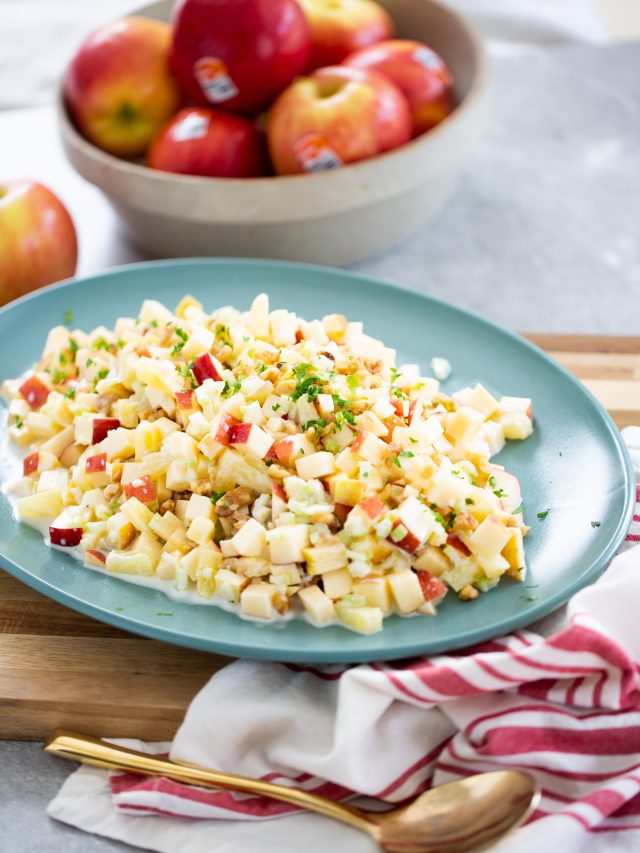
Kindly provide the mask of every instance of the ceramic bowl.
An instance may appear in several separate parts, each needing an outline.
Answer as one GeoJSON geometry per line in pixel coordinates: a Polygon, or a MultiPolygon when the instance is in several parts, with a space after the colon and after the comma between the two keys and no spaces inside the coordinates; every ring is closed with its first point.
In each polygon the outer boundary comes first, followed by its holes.
{"type": "MultiPolygon", "coordinates": [[[[461,15],[433,0],[379,0],[393,17],[399,36],[426,42],[441,54],[454,75],[458,105],[454,112],[434,129],[397,150],[339,169],[314,174],[253,179],[221,179],[187,176],[157,171],[110,155],[82,138],[70,120],[61,95],[57,106],[64,149],[72,165],[86,179],[102,190],[118,213],[132,239],[154,257],[170,257],[223,255],[262,257],[344,265],[381,252],[419,230],[435,212],[449,192],[467,156],[479,136],[486,117],[487,60],[481,40],[472,26],[461,15]]],[[[160,2],[139,9],[132,14],[167,20],[171,3],[160,2]]]]}

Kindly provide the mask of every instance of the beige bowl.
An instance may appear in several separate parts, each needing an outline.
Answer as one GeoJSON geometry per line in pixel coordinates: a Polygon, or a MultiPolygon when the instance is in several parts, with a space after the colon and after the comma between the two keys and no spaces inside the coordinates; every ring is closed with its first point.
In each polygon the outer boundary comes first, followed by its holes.
{"type": "MultiPolygon", "coordinates": [[[[402,147],[372,159],[339,169],[315,174],[254,179],[218,179],[179,175],[152,170],[107,154],[82,138],[70,121],[61,96],[59,102],[59,118],[64,150],[77,172],[104,192],[126,225],[132,239],[156,257],[225,255],[273,258],[342,265],[382,252],[418,230],[434,213],[448,193],[467,154],[481,132],[486,112],[487,59],[479,36],[464,18],[434,0],[379,0],[394,18],[399,36],[424,41],[441,54],[454,75],[459,106],[439,127],[402,147]]],[[[135,14],[167,20],[172,3],[158,2],[138,10],[135,14]]]]}

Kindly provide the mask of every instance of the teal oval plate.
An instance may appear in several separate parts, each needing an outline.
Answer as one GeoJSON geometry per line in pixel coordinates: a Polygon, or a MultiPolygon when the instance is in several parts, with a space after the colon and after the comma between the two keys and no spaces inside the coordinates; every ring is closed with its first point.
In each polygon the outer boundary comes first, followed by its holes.
{"type": "Polygon", "coordinates": [[[0,311],[0,361],[2,378],[18,376],[38,359],[49,327],[62,322],[66,311],[74,311],[73,326],[89,329],[99,324],[112,325],[118,316],[136,314],[143,298],[157,298],[173,308],[185,292],[195,295],[209,310],[226,303],[245,310],[258,292],[269,292],[272,307],[284,307],[310,319],[335,311],[364,322],[366,331],[398,349],[398,362],[418,362],[427,373],[432,356],[447,357],[454,369],[444,388],[450,390],[479,381],[500,394],[533,397],[536,431],[526,442],[512,442],[496,459],[520,478],[527,521],[532,529],[525,542],[529,570],[525,583],[504,582],[475,601],[464,603],[449,594],[436,617],[388,618],[380,633],[364,637],[337,626],[319,629],[301,620],[259,625],[212,606],[179,603],[156,591],[84,569],[70,557],[45,546],[39,533],[14,521],[7,497],[0,495],[0,565],[38,591],[72,608],[110,624],[163,641],[228,655],[296,662],[351,662],[392,659],[452,650],[507,633],[544,616],[597,577],[610,560],[628,528],[633,507],[632,468],[620,436],[606,412],[578,381],[536,347],[480,318],[448,304],[377,281],[332,269],[274,262],[218,259],[149,263],[119,268],[104,274],[51,287],[17,301],[0,311]],[[536,515],[549,509],[545,519],[536,515]]]}

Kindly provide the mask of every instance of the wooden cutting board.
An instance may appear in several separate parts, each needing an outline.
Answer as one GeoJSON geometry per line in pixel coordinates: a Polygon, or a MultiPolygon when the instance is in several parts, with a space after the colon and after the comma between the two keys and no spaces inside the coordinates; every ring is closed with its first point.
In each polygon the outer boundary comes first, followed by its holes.
{"type": "MultiPolygon", "coordinates": [[[[210,676],[230,659],[176,647],[138,637],[100,623],[49,600],[0,570],[0,738],[43,739],[58,725],[105,737],[126,736],[152,740],[171,739],[191,699],[210,676]]],[[[609,411],[619,427],[640,423],[640,337],[561,336],[544,334],[527,336],[580,378],[609,411]]]]}

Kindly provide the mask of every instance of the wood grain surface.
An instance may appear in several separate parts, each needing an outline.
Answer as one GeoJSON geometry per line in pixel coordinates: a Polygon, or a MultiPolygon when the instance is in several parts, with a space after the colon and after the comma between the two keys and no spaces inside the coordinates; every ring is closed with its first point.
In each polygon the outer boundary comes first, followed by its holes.
{"type": "MultiPolygon", "coordinates": [[[[99,736],[164,740],[172,737],[192,697],[213,673],[229,662],[228,658],[180,648],[138,637],[100,623],[49,600],[0,570],[0,738],[43,739],[59,725],[99,736]]],[[[640,423],[640,337],[563,336],[540,334],[526,336],[579,377],[607,408],[619,427],[640,423]]]]}

